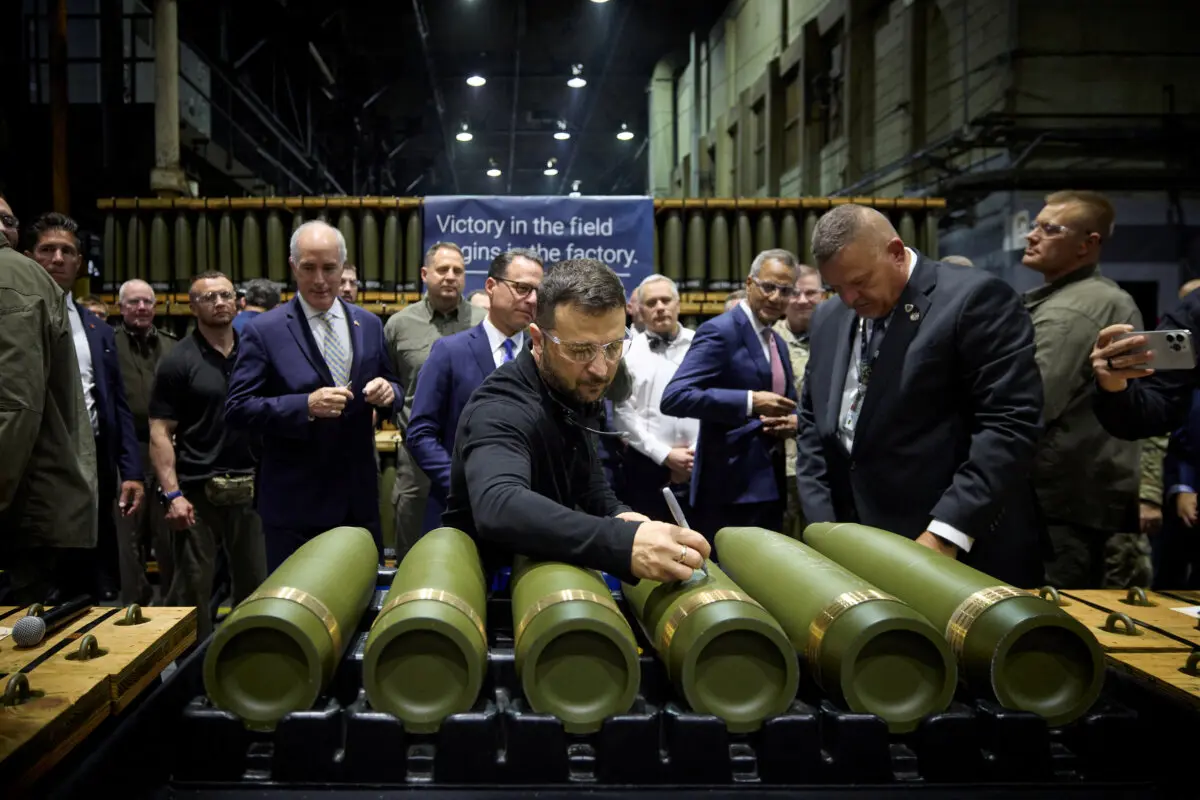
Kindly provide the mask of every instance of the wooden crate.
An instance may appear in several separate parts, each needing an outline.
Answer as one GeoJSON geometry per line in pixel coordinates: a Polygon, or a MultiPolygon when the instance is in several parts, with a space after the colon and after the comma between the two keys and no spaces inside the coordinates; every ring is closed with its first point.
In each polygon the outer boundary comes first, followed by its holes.
{"type": "MultiPolygon", "coordinates": [[[[33,647],[19,649],[9,637],[0,641],[0,690],[18,673],[26,677],[32,697],[16,705],[0,707],[0,783],[18,789],[29,786],[58,762],[108,716],[122,712],[170,662],[174,660],[196,640],[196,610],[192,608],[145,608],[141,624],[121,625],[126,617],[126,609],[95,607],[33,647]],[[91,658],[79,659],[80,646],[94,639],[99,651],[91,658]]],[[[20,615],[9,608],[0,608],[0,616],[9,627],[20,615]]]]}
{"type": "Polygon", "coordinates": [[[1123,652],[1188,652],[1191,648],[1187,644],[1168,637],[1138,624],[1130,618],[1134,631],[1133,636],[1128,633],[1124,620],[1110,622],[1110,618],[1114,612],[1090,605],[1062,593],[1058,606],[1080,622],[1092,632],[1106,653],[1123,652]]]}
{"type": "Polygon", "coordinates": [[[1113,653],[1108,656],[1109,661],[1117,668],[1155,686],[1177,700],[1193,706],[1200,706],[1200,670],[1187,668],[1190,653],[1113,653]]]}
{"type": "Polygon", "coordinates": [[[1152,591],[1144,591],[1145,598],[1151,605],[1147,606],[1136,603],[1140,598],[1134,590],[1112,590],[1064,590],[1062,595],[1073,600],[1077,600],[1108,612],[1121,612],[1127,615],[1142,627],[1177,639],[1188,645],[1200,647],[1200,631],[1197,627],[1197,619],[1171,609],[1192,605],[1187,602],[1152,591]]]}

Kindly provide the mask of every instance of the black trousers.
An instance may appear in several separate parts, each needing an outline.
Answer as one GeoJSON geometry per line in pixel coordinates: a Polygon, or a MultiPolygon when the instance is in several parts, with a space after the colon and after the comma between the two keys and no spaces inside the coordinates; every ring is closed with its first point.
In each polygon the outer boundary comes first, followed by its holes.
{"type": "Polygon", "coordinates": [[[624,469],[626,480],[622,496],[625,502],[636,512],[644,514],[654,520],[675,524],[675,520],[662,493],[664,487],[670,486],[689,524],[694,524],[690,513],[688,484],[670,484],[670,472],[666,467],[653,463],[648,457],[630,448],[624,457],[624,469]]]}

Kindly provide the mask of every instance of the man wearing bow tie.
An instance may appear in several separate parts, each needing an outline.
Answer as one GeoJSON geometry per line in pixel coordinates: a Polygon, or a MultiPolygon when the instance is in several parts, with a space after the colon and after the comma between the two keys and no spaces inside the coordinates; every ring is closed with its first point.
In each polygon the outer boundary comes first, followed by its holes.
{"type": "Polygon", "coordinates": [[[650,275],[635,289],[631,301],[639,308],[645,331],[634,336],[624,361],[632,382],[630,396],[613,406],[615,430],[628,434],[629,449],[624,462],[626,485],[624,499],[636,511],[655,519],[671,519],[671,514],[660,490],[669,485],[686,510],[700,420],[667,416],[659,410],[663,393],[688,351],[695,333],[679,324],[680,298],[676,283],[663,275],[650,275]]]}
{"type": "Polygon", "coordinates": [[[345,525],[367,528],[380,543],[378,485],[372,409],[386,418],[401,394],[393,376],[380,320],[373,314],[338,297],[347,247],[340,231],[321,221],[302,224],[291,237],[290,263],[298,291],[294,299],[263,314],[244,329],[226,400],[226,423],[233,427],[252,430],[262,436],[256,503],[263,525],[270,572],[306,541],[330,528],[345,525]]]}
{"type": "Polygon", "coordinates": [[[451,459],[460,415],[474,391],[496,369],[514,360],[526,343],[526,330],[536,314],[538,290],[543,278],[543,261],[535,251],[521,248],[503,252],[491,262],[484,288],[489,298],[488,316],[477,326],[434,342],[428,358],[418,374],[405,446],[430,482],[430,492],[425,511],[422,534],[441,526],[441,518],[449,491],[451,459]]]}

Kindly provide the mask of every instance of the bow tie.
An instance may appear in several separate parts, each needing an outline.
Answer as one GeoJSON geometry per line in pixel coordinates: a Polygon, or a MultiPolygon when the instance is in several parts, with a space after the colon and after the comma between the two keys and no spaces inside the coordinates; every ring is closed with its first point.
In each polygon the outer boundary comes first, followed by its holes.
{"type": "Polygon", "coordinates": [[[678,329],[675,334],[671,336],[662,335],[650,332],[646,334],[648,339],[650,348],[652,352],[664,352],[679,336],[678,329]]]}

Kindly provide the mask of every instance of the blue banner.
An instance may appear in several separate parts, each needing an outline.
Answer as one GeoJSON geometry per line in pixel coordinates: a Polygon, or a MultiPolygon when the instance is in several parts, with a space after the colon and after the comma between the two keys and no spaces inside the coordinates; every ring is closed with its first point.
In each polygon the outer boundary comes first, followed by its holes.
{"type": "Polygon", "coordinates": [[[653,199],[648,197],[474,196],[432,196],[424,198],[424,249],[439,241],[453,242],[463,250],[466,266],[466,293],[482,287],[492,258],[509,249],[521,246],[539,251],[548,267],[554,262],[568,259],[593,258],[604,262],[620,276],[628,293],[653,271],[654,219],[653,199]]]}

